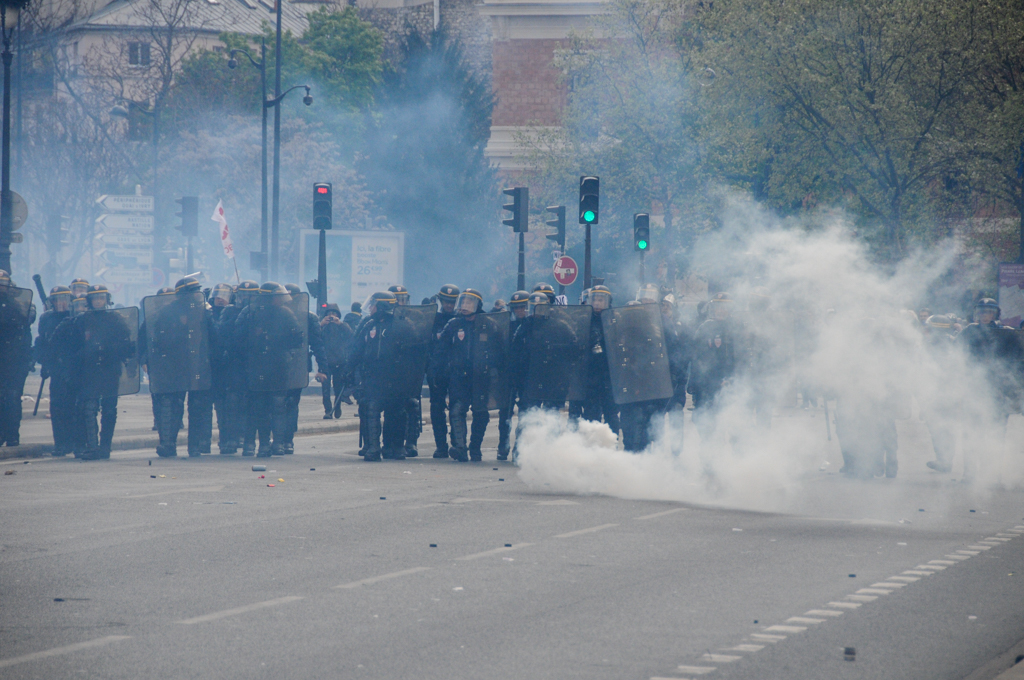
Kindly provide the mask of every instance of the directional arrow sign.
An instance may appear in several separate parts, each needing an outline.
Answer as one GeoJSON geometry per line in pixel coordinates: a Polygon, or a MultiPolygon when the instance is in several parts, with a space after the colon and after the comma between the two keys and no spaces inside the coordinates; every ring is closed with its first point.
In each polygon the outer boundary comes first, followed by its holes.
{"type": "Polygon", "coordinates": [[[138,247],[147,248],[152,246],[154,239],[153,234],[145,234],[133,233],[119,230],[119,231],[104,233],[100,235],[104,243],[108,248],[120,246],[125,247],[138,247]]]}
{"type": "Polygon", "coordinates": [[[153,277],[153,272],[149,269],[133,269],[109,268],[99,272],[100,277],[108,283],[114,283],[140,285],[149,285],[153,277]]]}
{"type": "Polygon", "coordinates": [[[112,212],[153,212],[154,208],[154,198],[150,196],[124,195],[125,196],[111,195],[104,195],[97,198],[97,203],[105,210],[112,212]]]}
{"type": "Polygon", "coordinates": [[[134,214],[103,214],[96,220],[97,226],[105,230],[146,231],[152,231],[154,227],[154,219],[152,215],[134,214]]]}

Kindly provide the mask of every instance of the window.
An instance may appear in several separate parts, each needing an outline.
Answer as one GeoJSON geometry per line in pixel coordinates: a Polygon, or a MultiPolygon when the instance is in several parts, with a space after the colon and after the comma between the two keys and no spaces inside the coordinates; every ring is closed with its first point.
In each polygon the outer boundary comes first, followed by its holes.
{"type": "Polygon", "coordinates": [[[151,62],[150,59],[150,44],[141,42],[130,42],[128,46],[129,48],[129,64],[136,66],[149,66],[151,62]]]}

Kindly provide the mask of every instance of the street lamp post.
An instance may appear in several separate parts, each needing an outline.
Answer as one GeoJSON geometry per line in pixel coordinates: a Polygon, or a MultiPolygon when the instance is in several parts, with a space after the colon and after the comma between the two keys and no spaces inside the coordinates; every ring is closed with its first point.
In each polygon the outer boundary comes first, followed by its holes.
{"type": "MultiPolygon", "coordinates": [[[[278,270],[279,256],[279,212],[280,166],[280,105],[287,94],[296,89],[304,88],[306,92],[302,102],[309,107],[313,101],[310,91],[310,87],[306,85],[296,85],[283,92],[280,92],[279,79],[280,74],[278,70],[278,85],[275,90],[279,93],[272,99],[264,102],[265,108],[274,107],[275,111],[274,153],[273,170],[273,205],[270,253],[270,279],[276,279],[278,270]]],[[[280,54],[278,50],[278,67],[280,64],[280,54]]],[[[277,39],[280,43],[280,34],[277,39]]]]}
{"type": "Polygon", "coordinates": [[[245,49],[232,49],[229,54],[228,66],[233,69],[237,67],[236,52],[245,55],[253,66],[259,69],[261,77],[261,105],[262,127],[261,162],[261,253],[260,264],[261,280],[266,281],[268,277],[268,190],[267,192],[268,138],[267,90],[266,73],[265,39],[261,39],[261,57],[258,63],[245,49]]]}
{"type": "Polygon", "coordinates": [[[3,65],[3,84],[2,135],[2,151],[0,151],[0,269],[11,272],[11,252],[10,247],[13,231],[13,205],[10,187],[10,175],[11,83],[11,68],[13,57],[11,50],[12,33],[17,22],[19,11],[19,6],[4,4],[0,6],[0,32],[2,36],[3,47],[0,55],[3,65]]]}

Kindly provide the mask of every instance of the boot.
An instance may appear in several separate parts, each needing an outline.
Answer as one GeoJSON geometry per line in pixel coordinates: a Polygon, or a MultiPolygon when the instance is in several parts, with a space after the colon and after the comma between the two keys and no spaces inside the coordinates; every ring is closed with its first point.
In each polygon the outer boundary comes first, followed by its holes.
{"type": "Polygon", "coordinates": [[[433,458],[438,459],[444,459],[449,458],[449,450],[446,446],[444,449],[437,449],[433,454],[433,458]]]}
{"type": "Polygon", "coordinates": [[[480,462],[482,459],[482,453],[480,449],[469,449],[469,457],[471,461],[476,462],[480,462]]]}

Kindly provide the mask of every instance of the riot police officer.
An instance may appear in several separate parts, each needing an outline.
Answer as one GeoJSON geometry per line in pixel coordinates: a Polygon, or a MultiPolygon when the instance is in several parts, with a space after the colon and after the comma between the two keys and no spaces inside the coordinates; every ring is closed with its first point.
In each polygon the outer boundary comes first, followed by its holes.
{"type": "Polygon", "coordinates": [[[85,297],[90,289],[90,285],[88,281],[83,278],[75,278],[70,284],[70,289],[73,297],[85,297]]]}
{"type": "Polygon", "coordinates": [[[366,405],[366,435],[363,450],[364,461],[377,462],[383,458],[401,460],[405,458],[404,451],[405,422],[407,411],[403,396],[395,393],[393,386],[398,378],[397,373],[400,369],[399,356],[403,350],[407,334],[401,323],[397,323],[393,312],[398,303],[393,294],[385,291],[372,295],[373,313],[361,327],[359,334],[354,338],[352,352],[349,359],[351,373],[358,367],[362,385],[361,401],[366,405]],[[383,434],[383,450],[381,444],[383,434]]]}
{"type": "Polygon", "coordinates": [[[258,294],[260,285],[254,280],[242,280],[234,291],[231,304],[223,308],[213,327],[214,331],[211,346],[211,366],[213,373],[214,384],[222,390],[222,409],[218,407],[218,447],[221,454],[232,455],[241,447],[244,455],[253,455],[255,451],[246,452],[244,445],[247,419],[246,398],[247,393],[245,355],[241,348],[244,339],[236,335],[236,320],[253,296],[258,294]]]}
{"type": "MultiPolygon", "coordinates": [[[[317,364],[316,381],[322,384],[327,378],[327,361],[325,356],[319,316],[307,310],[307,333],[308,343],[307,372],[313,372],[312,361],[315,357],[317,364]]],[[[298,427],[298,419],[302,388],[290,390],[288,406],[291,426],[282,450],[283,454],[294,454],[294,435],[298,427]]],[[[286,284],[285,288],[293,297],[301,295],[301,289],[295,284],[286,284]]]]}
{"type": "Polygon", "coordinates": [[[320,322],[325,358],[327,362],[325,373],[327,377],[322,383],[322,399],[325,412],[324,420],[341,418],[342,393],[344,388],[344,373],[354,330],[342,320],[340,309],[334,302],[326,305],[324,317],[320,322]],[[334,391],[334,398],[332,402],[332,383],[334,391]]]}
{"type": "Polygon", "coordinates": [[[63,363],[58,363],[54,343],[54,335],[59,325],[71,316],[71,289],[65,286],[57,286],[51,289],[47,299],[51,307],[39,317],[38,334],[35,344],[35,361],[41,365],[41,376],[43,380],[50,379],[50,414],[54,443],[53,456],[65,456],[73,451],[73,433],[71,429],[74,411],[74,399],[70,384],[71,377],[63,363]]]}
{"type": "Polygon", "coordinates": [[[447,323],[441,333],[435,346],[432,369],[435,374],[446,373],[448,378],[449,405],[452,446],[449,454],[454,460],[462,462],[469,460],[478,461],[482,460],[481,446],[489,419],[486,396],[474,394],[474,363],[476,336],[474,325],[477,315],[483,312],[483,296],[475,289],[467,288],[459,296],[456,303],[456,316],[447,323]],[[472,407],[472,433],[467,446],[467,414],[472,407]]]}
{"type": "MultiPolygon", "coordinates": [[[[507,460],[510,452],[511,417],[513,409],[519,401],[519,390],[513,383],[510,387],[510,394],[508,404],[499,411],[499,421],[498,425],[499,437],[497,456],[497,460],[507,460]]],[[[513,337],[527,315],[529,294],[525,291],[520,290],[513,293],[508,304],[510,316],[510,338],[513,337]]]]}
{"type": "MultiPolygon", "coordinates": [[[[435,442],[434,458],[449,458],[449,448],[446,418],[446,410],[449,406],[448,399],[448,374],[429,371],[427,376],[429,388],[431,421],[435,442]]],[[[455,304],[460,294],[459,288],[451,284],[444,284],[437,295],[439,309],[434,321],[431,354],[435,351],[437,342],[444,327],[455,315],[455,304]]]]}
{"type": "Polygon", "coordinates": [[[31,290],[16,288],[6,271],[0,269],[0,358],[0,435],[0,442],[6,442],[6,446],[18,446],[20,442],[20,427],[22,411],[21,398],[28,373],[32,365],[32,348],[31,325],[35,319],[35,306],[31,303],[31,290]]]}
{"type": "Polygon", "coordinates": [[[972,481],[977,472],[982,454],[1001,450],[1004,445],[1005,433],[1009,414],[1019,409],[1022,389],[1021,382],[1024,353],[1013,329],[999,323],[1001,309],[993,298],[981,298],[975,305],[974,322],[965,327],[958,337],[959,343],[965,352],[970,366],[979,380],[989,387],[992,397],[992,407],[988,413],[980,414],[976,408],[965,413],[964,461],[965,465],[964,481],[972,481]]]}
{"type": "Polygon", "coordinates": [[[587,291],[586,304],[590,305],[593,311],[591,326],[590,347],[587,375],[586,397],[582,405],[582,418],[592,422],[605,422],[616,435],[620,428],[619,409],[616,405],[612,394],[608,363],[605,354],[605,341],[601,318],[601,312],[611,308],[613,298],[610,289],[603,285],[596,285],[587,291]]]}
{"type": "MultiPolygon", "coordinates": [[[[407,402],[407,429],[405,437],[405,454],[407,458],[418,456],[418,440],[422,430],[422,411],[421,396],[417,394],[416,398],[410,398],[407,402]]],[[[387,289],[396,297],[398,307],[408,306],[410,302],[410,293],[406,287],[399,285],[392,285],[387,289]]]]}

